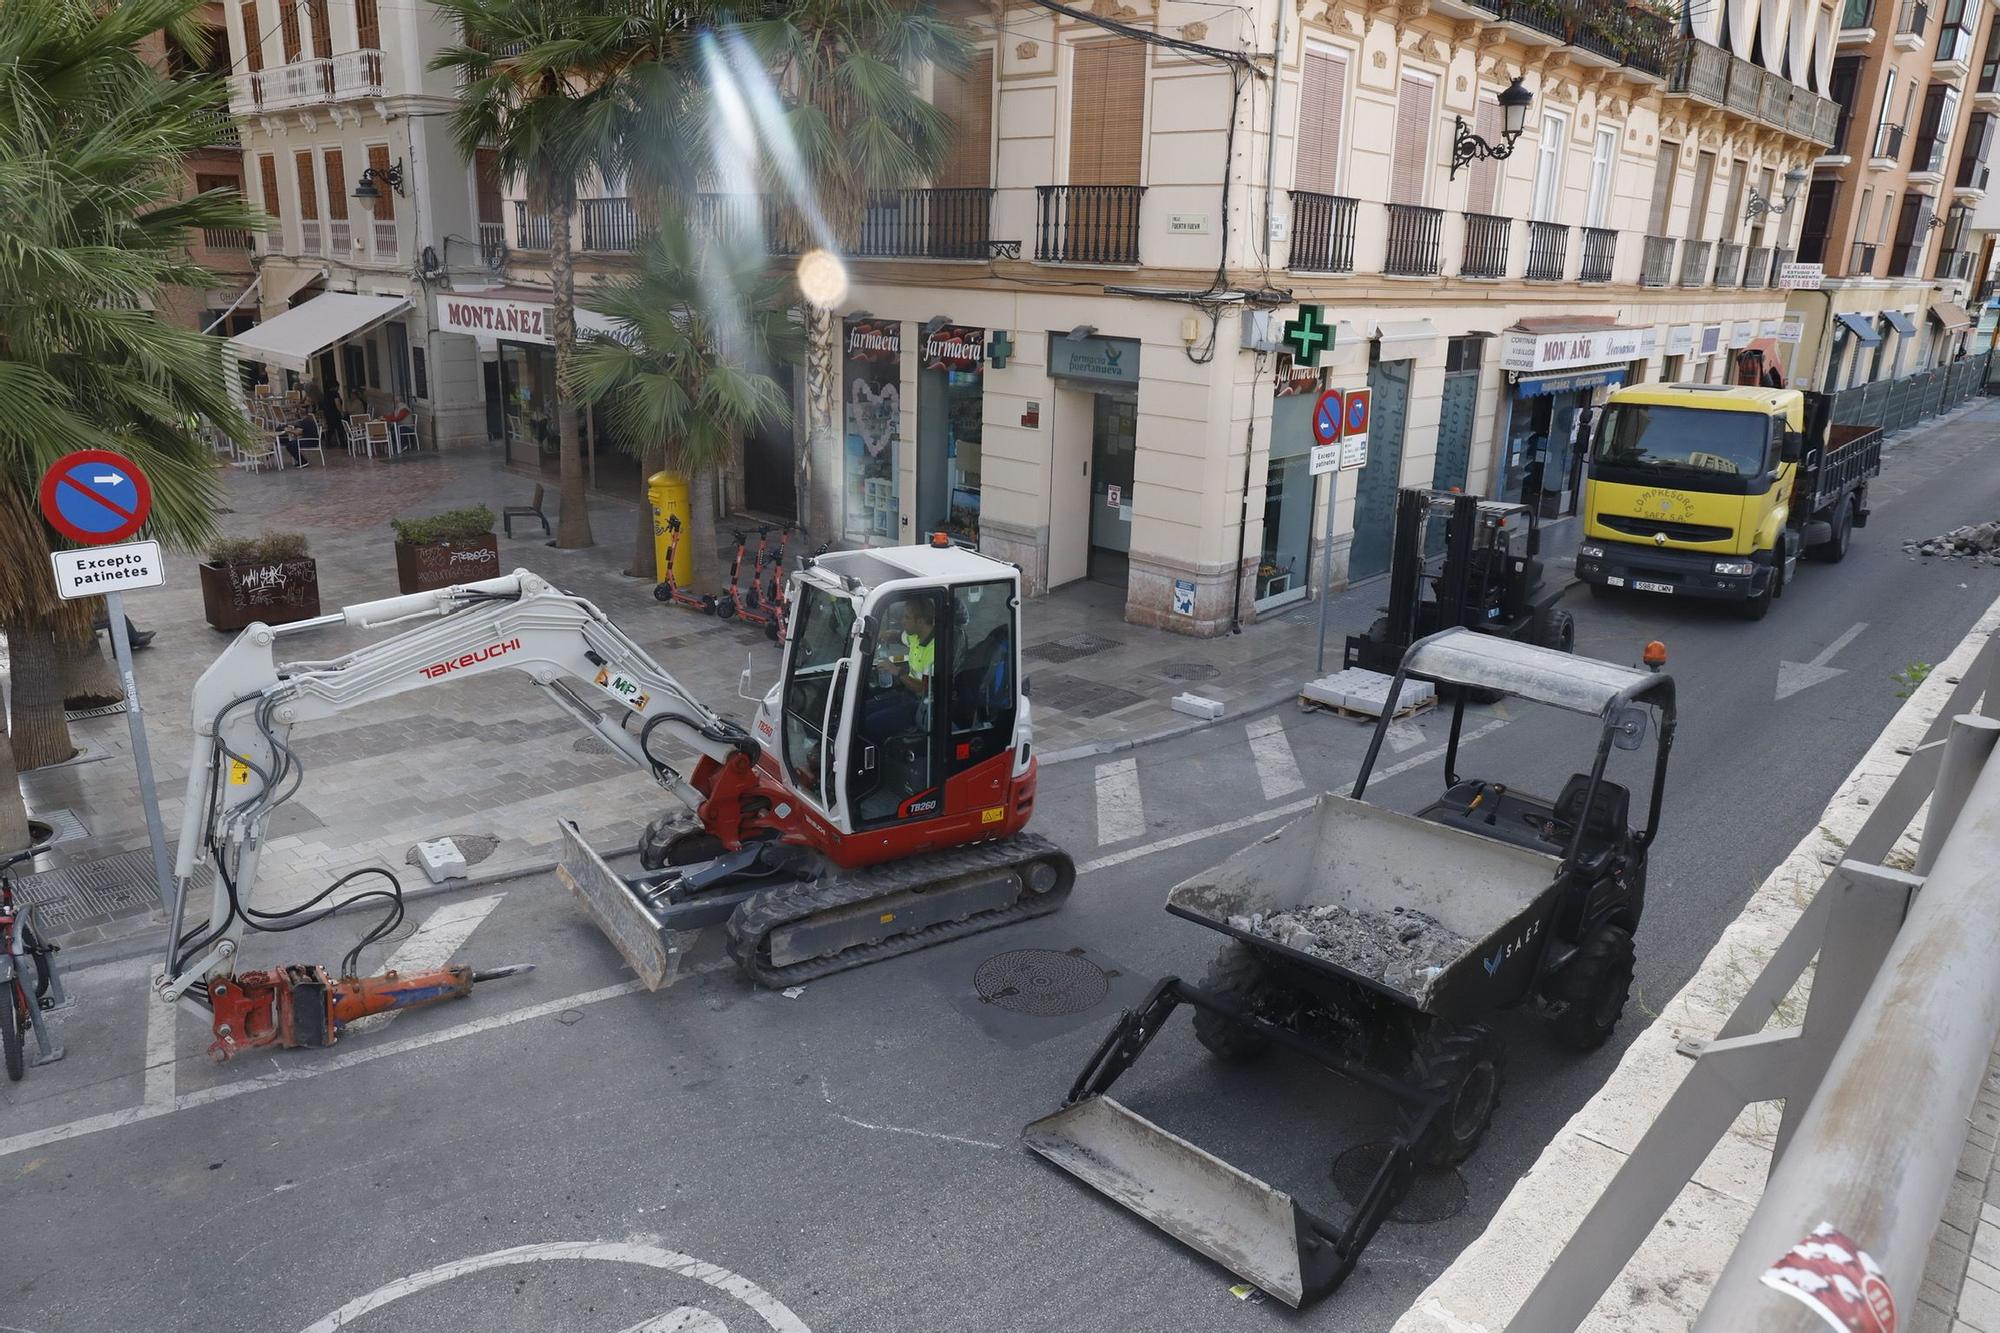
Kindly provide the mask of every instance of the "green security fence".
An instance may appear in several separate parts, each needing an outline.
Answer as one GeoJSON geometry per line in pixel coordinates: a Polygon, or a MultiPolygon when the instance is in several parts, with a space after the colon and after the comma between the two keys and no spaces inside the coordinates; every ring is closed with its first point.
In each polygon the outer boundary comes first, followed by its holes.
{"type": "Polygon", "coordinates": [[[1886,433],[1896,433],[1986,392],[1992,351],[1971,355],[1950,364],[1926,369],[1892,380],[1875,381],[1837,392],[1834,397],[1833,420],[1843,424],[1879,427],[1886,433]]]}

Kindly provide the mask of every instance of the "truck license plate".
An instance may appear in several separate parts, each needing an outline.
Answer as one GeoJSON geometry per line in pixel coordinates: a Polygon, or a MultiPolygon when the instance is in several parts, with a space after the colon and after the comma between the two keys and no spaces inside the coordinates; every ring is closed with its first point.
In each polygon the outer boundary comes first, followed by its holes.
{"type": "Polygon", "coordinates": [[[1671,594],[1676,591],[1674,585],[1648,581],[1634,580],[1631,585],[1635,590],[1671,594]]]}

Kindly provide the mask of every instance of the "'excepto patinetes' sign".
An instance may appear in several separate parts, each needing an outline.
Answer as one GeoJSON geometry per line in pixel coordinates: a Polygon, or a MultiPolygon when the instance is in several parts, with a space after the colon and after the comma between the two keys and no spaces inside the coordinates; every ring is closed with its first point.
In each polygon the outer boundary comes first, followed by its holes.
{"type": "Polygon", "coordinates": [[[127,589],[160,586],[165,581],[159,543],[152,541],[53,552],[52,561],[58,594],[63,600],[74,600],[127,589]]]}

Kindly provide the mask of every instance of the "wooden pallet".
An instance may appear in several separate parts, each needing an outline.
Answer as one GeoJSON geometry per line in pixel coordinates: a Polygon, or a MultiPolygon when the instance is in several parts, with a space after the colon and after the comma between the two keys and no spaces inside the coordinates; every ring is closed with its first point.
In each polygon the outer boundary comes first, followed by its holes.
{"type": "MultiPolygon", "coordinates": [[[[1324,704],[1301,695],[1297,698],[1300,709],[1323,711],[1346,718],[1372,724],[1379,720],[1380,715],[1338,705],[1324,704]]],[[[1394,720],[1406,720],[1435,708],[1438,699],[1434,696],[1429,699],[1399,708],[1394,715],[1394,720]]]]}

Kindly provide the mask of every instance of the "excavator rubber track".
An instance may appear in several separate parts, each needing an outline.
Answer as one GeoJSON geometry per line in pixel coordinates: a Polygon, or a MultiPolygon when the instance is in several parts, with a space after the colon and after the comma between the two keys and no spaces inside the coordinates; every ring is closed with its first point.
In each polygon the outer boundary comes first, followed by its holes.
{"type": "Polygon", "coordinates": [[[853,871],[836,871],[813,881],[776,886],[743,902],[728,921],[727,950],[747,977],[768,988],[782,988],[1008,924],[1052,913],[1065,902],[1076,880],[1073,859],[1052,842],[1035,834],[954,848],[853,871]]]}

